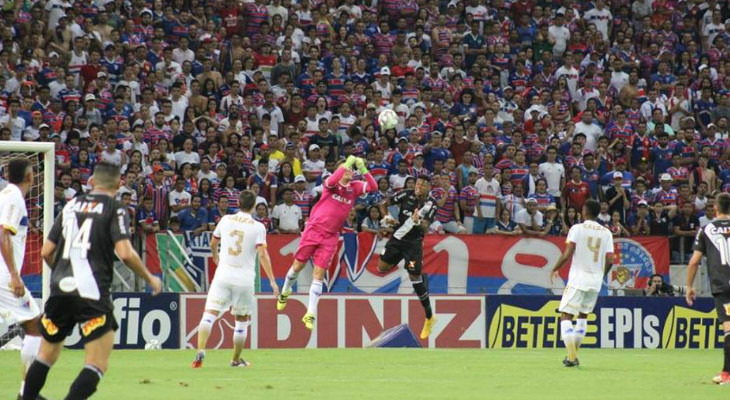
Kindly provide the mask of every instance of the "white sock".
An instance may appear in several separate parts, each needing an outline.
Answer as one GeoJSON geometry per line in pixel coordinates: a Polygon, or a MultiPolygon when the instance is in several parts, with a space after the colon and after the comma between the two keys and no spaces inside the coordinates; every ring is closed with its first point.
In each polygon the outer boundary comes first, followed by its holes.
{"type": "Polygon", "coordinates": [[[293,285],[296,281],[299,274],[299,272],[296,272],[291,266],[287,273],[285,281],[281,291],[281,293],[287,294],[287,293],[291,292],[293,285]]]}
{"type": "Polygon", "coordinates": [[[308,306],[307,312],[312,315],[316,316],[317,312],[317,308],[318,300],[322,293],[323,281],[319,280],[313,280],[310,288],[308,306]]]}
{"type": "Polygon", "coordinates": [[[587,319],[577,319],[574,331],[574,341],[577,349],[581,344],[586,334],[587,326],[587,319]]]}
{"type": "MultiPolygon", "coordinates": [[[[217,317],[216,315],[206,312],[204,312],[198,327],[198,334],[205,333],[209,335],[212,329],[212,324],[216,321],[217,317]]],[[[197,349],[203,352],[206,350],[204,349],[197,349]]]]}
{"type": "Polygon", "coordinates": [[[235,345],[240,345],[240,347],[243,347],[245,343],[247,336],[247,332],[249,324],[250,326],[250,321],[235,321],[235,325],[233,337],[233,341],[235,345]]]}
{"type": "MultiPolygon", "coordinates": [[[[26,335],[23,341],[21,349],[21,364],[26,372],[36,357],[38,353],[40,347],[41,341],[41,336],[36,336],[26,335]]],[[[25,380],[23,380],[20,387],[19,394],[23,394],[24,390],[25,380]]]]}
{"type": "Polygon", "coordinates": [[[561,336],[566,348],[570,352],[573,347],[574,341],[574,330],[572,321],[566,320],[562,320],[560,326],[561,324],[561,336]]]}

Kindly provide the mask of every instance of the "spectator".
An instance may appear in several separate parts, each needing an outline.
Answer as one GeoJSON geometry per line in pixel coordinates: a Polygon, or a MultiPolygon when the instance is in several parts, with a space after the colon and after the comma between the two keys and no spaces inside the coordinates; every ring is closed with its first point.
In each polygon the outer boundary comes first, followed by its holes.
{"type": "Polygon", "coordinates": [[[643,292],[645,296],[666,297],[673,297],[677,295],[682,296],[685,292],[684,287],[671,285],[664,282],[662,275],[658,274],[655,274],[651,276],[647,286],[643,292]]]}
{"type": "Polygon", "coordinates": [[[611,214],[611,221],[608,227],[614,237],[625,237],[630,236],[630,231],[622,224],[621,219],[621,214],[617,211],[613,211],[611,214]]]}
{"type": "Polygon", "coordinates": [[[474,234],[484,234],[485,232],[494,228],[496,221],[496,216],[498,205],[498,198],[501,192],[500,185],[493,176],[494,167],[490,164],[484,164],[484,175],[476,181],[475,188],[479,195],[479,200],[475,210],[474,230],[473,231],[474,234]]]}
{"type": "Polygon", "coordinates": [[[623,175],[620,171],[613,172],[613,179],[614,185],[607,190],[605,194],[609,207],[610,213],[617,212],[621,220],[624,221],[626,216],[626,212],[631,206],[631,195],[629,191],[623,187],[623,175]]]}
{"type": "Polygon", "coordinates": [[[538,209],[537,199],[529,198],[525,201],[525,208],[518,213],[515,217],[515,221],[519,226],[521,230],[525,235],[534,236],[543,236],[543,214],[538,209]]]}
{"type": "Polygon", "coordinates": [[[567,206],[569,207],[565,208],[563,221],[564,221],[565,226],[568,230],[574,225],[578,224],[582,222],[582,216],[578,210],[582,210],[582,208],[579,209],[571,206],[567,206]]]}
{"type": "Polygon", "coordinates": [[[297,234],[302,231],[304,221],[301,208],[294,203],[293,190],[288,188],[287,188],[282,191],[281,195],[284,202],[274,207],[271,216],[273,223],[274,229],[281,233],[290,233],[297,234]]]}
{"type": "Polygon", "coordinates": [[[180,211],[190,207],[191,203],[191,194],[185,191],[185,186],[186,182],[184,178],[178,177],[175,184],[175,189],[169,193],[169,204],[171,212],[170,213],[171,216],[177,216],[180,211]]]}
{"type": "Polygon", "coordinates": [[[511,215],[509,210],[503,207],[500,211],[500,216],[496,223],[496,226],[493,233],[500,235],[513,236],[521,235],[522,231],[520,227],[516,222],[511,219],[511,215]]]}
{"type": "Polygon", "coordinates": [[[547,193],[554,197],[560,198],[565,184],[566,177],[565,170],[562,164],[557,162],[557,148],[553,147],[548,147],[546,152],[547,156],[547,161],[539,165],[539,173],[545,178],[547,186],[547,193]]]}
{"type": "Polygon", "coordinates": [[[191,198],[191,206],[180,211],[177,217],[180,222],[180,229],[184,232],[192,231],[195,236],[199,235],[208,230],[208,212],[205,208],[201,207],[202,199],[198,196],[196,196],[191,198]]]}
{"type": "MultiPolygon", "coordinates": [[[[676,250],[684,250],[686,260],[679,260],[683,263],[688,262],[691,251],[690,251],[694,237],[695,237],[700,226],[699,218],[697,216],[694,211],[694,206],[691,202],[687,202],[682,205],[677,216],[672,220],[673,230],[673,235],[678,236],[675,240],[676,245],[674,254],[676,250]]],[[[677,256],[679,255],[679,251],[677,251],[677,256]]]]}
{"type": "Polygon", "coordinates": [[[542,236],[546,235],[549,236],[562,236],[567,235],[567,229],[562,218],[561,218],[557,209],[554,203],[549,205],[546,209],[545,220],[545,225],[542,232],[542,236]]]}

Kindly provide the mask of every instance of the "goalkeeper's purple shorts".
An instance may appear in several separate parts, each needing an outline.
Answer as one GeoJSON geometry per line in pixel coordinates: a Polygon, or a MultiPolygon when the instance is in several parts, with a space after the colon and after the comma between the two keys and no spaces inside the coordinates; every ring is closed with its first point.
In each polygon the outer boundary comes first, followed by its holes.
{"type": "Polygon", "coordinates": [[[295,255],[295,259],[301,262],[305,262],[311,258],[315,266],[327,269],[337,249],[340,233],[335,233],[323,232],[315,228],[314,225],[307,225],[301,237],[295,255]]]}

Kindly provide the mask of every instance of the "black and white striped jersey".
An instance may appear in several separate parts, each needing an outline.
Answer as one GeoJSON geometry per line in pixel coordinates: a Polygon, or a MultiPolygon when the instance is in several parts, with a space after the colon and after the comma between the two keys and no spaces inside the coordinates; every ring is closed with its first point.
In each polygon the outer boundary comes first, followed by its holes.
{"type": "Polygon", "coordinates": [[[75,198],[65,205],[61,214],[57,218],[47,239],[57,244],[55,261],[52,266],[51,283],[51,296],[75,296],[92,300],[98,300],[108,297],[113,276],[114,248],[117,242],[130,237],[128,212],[125,207],[112,197],[100,194],[87,194],[75,198]]]}
{"type": "Polygon", "coordinates": [[[715,219],[699,231],[696,236],[693,250],[702,252],[707,257],[707,265],[711,283],[711,290],[713,294],[726,293],[730,293],[730,220],[724,219],[715,219]]]}

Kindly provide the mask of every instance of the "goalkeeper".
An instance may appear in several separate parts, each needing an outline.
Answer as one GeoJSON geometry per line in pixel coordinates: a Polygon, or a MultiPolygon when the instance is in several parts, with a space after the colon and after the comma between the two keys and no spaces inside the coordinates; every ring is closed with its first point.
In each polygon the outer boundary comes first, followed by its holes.
{"type": "Polygon", "coordinates": [[[285,308],[294,283],[308,260],[312,259],[314,267],[312,283],[310,287],[307,312],[302,320],[308,330],[313,330],[316,317],[318,300],[323,290],[323,283],[325,272],[329,266],[336,251],[340,233],[348,216],[358,197],[365,193],[370,193],[378,190],[378,185],[365,166],[365,162],[360,158],[349,156],[346,161],[339,163],[337,170],[323,182],[323,190],[321,198],[313,207],[308,221],[300,239],[293,264],[288,271],[285,282],[277,301],[277,309],[281,311],[285,308]],[[365,181],[353,181],[353,166],[365,177],[365,181]]]}

